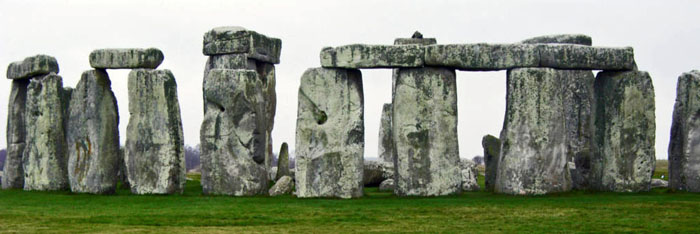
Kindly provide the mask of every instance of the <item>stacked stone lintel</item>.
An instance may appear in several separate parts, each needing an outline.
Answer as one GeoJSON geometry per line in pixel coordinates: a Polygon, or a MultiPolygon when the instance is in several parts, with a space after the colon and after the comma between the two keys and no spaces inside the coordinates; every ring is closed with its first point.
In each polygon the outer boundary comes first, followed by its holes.
{"type": "Polygon", "coordinates": [[[280,63],[281,40],[263,35],[240,27],[217,27],[205,33],[203,43],[203,54],[209,56],[205,68],[203,84],[204,114],[205,118],[202,125],[200,137],[202,148],[202,183],[205,194],[221,194],[241,196],[267,193],[267,184],[270,179],[267,172],[271,169],[272,155],[272,142],[271,133],[273,129],[276,104],[275,79],[275,64],[280,63]],[[246,126],[226,129],[221,125],[216,125],[217,121],[230,121],[223,125],[239,126],[240,117],[246,117],[246,126]],[[254,139],[252,143],[239,144],[233,136],[221,136],[225,131],[246,139],[254,139]],[[237,98],[233,96],[222,96],[223,93],[238,93],[248,95],[243,98],[237,98]],[[260,93],[240,89],[246,87],[261,91],[260,93]],[[227,170],[227,168],[238,168],[241,170],[227,170]],[[217,68],[216,74],[210,75],[217,68]],[[259,104],[262,108],[258,109],[259,104]]]}

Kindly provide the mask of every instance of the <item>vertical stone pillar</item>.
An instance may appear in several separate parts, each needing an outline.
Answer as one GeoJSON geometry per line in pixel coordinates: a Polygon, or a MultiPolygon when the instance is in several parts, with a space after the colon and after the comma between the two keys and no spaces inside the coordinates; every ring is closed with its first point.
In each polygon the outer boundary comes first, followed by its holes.
{"type": "Polygon", "coordinates": [[[604,191],[629,192],[648,191],[655,166],[655,113],[654,90],[649,73],[641,71],[611,72],[598,72],[595,83],[596,106],[595,117],[595,130],[594,141],[597,148],[591,162],[591,172],[590,176],[591,186],[595,189],[604,191]]]}
{"type": "Polygon", "coordinates": [[[395,193],[402,196],[435,196],[459,193],[461,188],[460,162],[458,145],[457,122],[457,100],[455,71],[450,68],[420,68],[398,69],[393,100],[392,123],[392,132],[395,148],[394,148],[396,188],[395,193]]]}
{"type": "Polygon", "coordinates": [[[550,68],[521,68],[509,70],[507,76],[507,86],[506,113],[500,139],[502,143],[494,190],[499,193],[519,195],[536,195],[570,190],[572,186],[568,166],[566,123],[566,119],[564,111],[563,93],[560,82],[562,73],[550,68]]]}
{"type": "Polygon", "coordinates": [[[73,92],[68,113],[69,118],[66,136],[69,180],[72,192],[102,194],[113,193],[116,188],[119,166],[122,161],[119,151],[119,136],[118,127],[119,119],[116,99],[111,89],[111,82],[107,73],[103,70],[90,70],[83,73],[79,82],[73,92]]]}
{"type": "Polygon", "coordinates": [[[391,131],[391,117],[392,103],[385,103],[383,106],[380,122],[379,136],[378,137],[379,141],[378,148],[379,148],[378,153],[379,159],[384,162],[393,163],[393,143],[391,131]]]}
{"type": "Polygon", "coordinates": [[[241,196],[248,196],[266,193],[268,188],[268,177],[265,164],[267,131],[264,115],[265,107],[261,80],[255,71],[249,70],[215,69],[209,71],[205,80],[204,94],[205,100],[205,114],[200,133],[202,174],[201,182],[204,194],[217,194],[241,196]]]}
{"type": "Polygon", "coordinates": [[[298,197],[329,197],[350,198],[362,196],[363,192],[364,115],[364,100],[361,74],[359,70],[323,68],[310,68],[302,75],[298,98],[299,102],[298,107],[296,138],[296,189],[298,197]]]}
{"type": "Polygon", "coordinates": [[[669,187],[674,190],[683,190],[691,192],[700,192],[700,71],[695,70],[690,72],[684,73],[678,78],[677,89],[677,95],[673,115],[673,119],[671,131],[671,137],[668,150],[669,160],[669,187]]]}
{"type": "Polygon", "coordinates": [[[26,137],[25,116],[27,93],[27,88],[30,82],[28,79],[13,80],[9,100],[7,125],[7,153],[3,169],[2,184],[2,189],[19,189],[23,188],[24,182],[24,175],[22,161],[22,157],[26,144],[25,135],[26,137]]]}
{"type": "Polygon", "coordinates": [[[126,135],[125,158],[128,178],[132,193],[139,194],[163,194],[182,193],[185,183],[185,174],[184,143],[179,103],[177,93],[177,85],[173,74],[168,70],[134,69],[129,74],[128,88],[129,92],[129,108],[130,116],[126,135]]]}
{"type": "Polygon", "coordinates": [[[66,169],[66,158],[64,154],[65,149],[64,118],[64,113],[62,101],[63,86],[61,76],[50,74],[45,76],[32,78],[27,90],[27,96],[25,116],[26,136],[26,147],[23,153],[24,185],[24,190],[63,190],[69,187],[66,169]]]}
{"type": "Polygon", "coordinates": [[[498,169],[498,161],[500,153],[501,141],[496,137],[491,135],[487,135],[482,138],[482,145],[484,152],[485,176],[485,190],[493,193],[498,169]]]}

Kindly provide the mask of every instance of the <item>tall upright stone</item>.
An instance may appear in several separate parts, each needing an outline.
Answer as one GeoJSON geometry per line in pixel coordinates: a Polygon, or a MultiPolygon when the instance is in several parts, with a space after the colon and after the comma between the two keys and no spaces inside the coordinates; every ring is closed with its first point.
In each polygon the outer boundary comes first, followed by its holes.
{"type": "Polygon", "coordinates": [[[363,196],[363,188],[364,118],[364,99],[361,73],[357,70],[348,69],[310,68],[302,76],[298,96],[299,103],[298,107],[296,137],[296,189],[298,197],[329,197],[350,198],[363,196]]]}
{"type": "Polygon", "coordinates": [[[132,193],[139,194],[163,194],[182,193],[185,182],[185,174],[184,143],[181,116],[177,92],[177,85],[173,74],[168,70],[135,69],[130,72],[128,81],[130,118],[127,127],[125,151],[125,158],[128,178],[132,193]]]}
{"type": "Polygon", "coordinates": [[[683,74],[678,78],[677,89],[677,95],[673,115],[673,120],[671,130],[671,135],[668,152],[669,158],[669,188],[676,190],[683,190],[691,192],[700,192],[700,71],[694,70],[683,74]]]}
{"type": "Polygon", "coordinates": [[[457,126],[457,96],[455,71],[451,69],[425,67],[427,68],[399,69],[396,83],[395,94],[393,98],[392,125],[392,136],[394,143],[395,173],[396,194],[402,196],[435,196],[459,193],[461,189],[460,160],[459,156],[457,126]]]}
{"type": "Polygon", "coordinates": [[[119,118],[116,99],[111,89],[111,82],[107,73],[103,70],[90,70],[84,72],[74,91],[70,103],[69,118],[66,136],[69,180],[72,192],[102,194],[113,193],[116,188],[119,167],[121,160],[119,153],[119,133],[118,128],[119,118]]]}
{"type": "Polygon", "coordinates": [[[485,174],[485,190],[493,192],[496,179],[498,168],[498,163],[501,145],[501,141],[497,137],[490,135],[485,135],[482,139],[482,145],[484,152],[485,174]]]}
{"type": "Polygon", "coordinates": [[[26,137],[26,147],[23,153],[24,190],[62,190],[69,188],[68,177],[66,169],[65,145],[64,122],[62,98],[63,87],[62,78],[54,73],[45,76],[32,78],[27,89],[27,95],[25,115],[26,137]]]}
{"type": "Polygon", "coordinates": [[[208,74],[204,91],[206,111],[200,132],[201,150],[202,177],[201,182],[204,194],[218,194],[240,196],[248,196],[266,193],[268,188],[268,174],[265,166],[266,144],[266,129],[264,111],[265,106],[262,89],[262,82],[255,71],[249,70],[213,69],[208,74]]]}
{"type": "Polygon", "coordinates": [[[26,136],[25,117],[27,94],[27,88],[30,82],[28,79],[20,79],[12,81],[8,107],[7,130],[7,153],[4,164],[2,180],[2,189],[19,189],[23,188],[24,182],[24,175],[22,161],[22,157],[26,144],[26,136]]]}
{"type": "Polygon", "coordinates": [[[289,165],[289,160],[288,145],[285,141],[282,145],[279,153],[278,162],[276,175],[274,179],[276,181],[283,177],[284,176],[291,176],[289,165]]]}
{"type": "Polygon", "coordinates": [[[646,191],[650,189],[650,184],[655,166],[655,111],[654,90],[651,79],[648,73],[643,71],[611,72],[598,72],[595,83],[596,104],[594,140],[596,148],[591,162],[590,182],[592,188],[603,191],[626,192],[646,191]]]}
{"type": "Polygon", "coordinates": [[[391,117],[392,103],[385,103],[383,106],[380,122],[379,137],[378,156],[381,161],[393,163],[393,143],[391,131],[391,117]]]}
{"type": "Polygon", "coordinates": [[[500,193],[519,195],[537,195],[570,190],[572,186],[568,165],[566,125],[566,119],[564,111],[563,93],[560,88],[562,80],[559,73],[554,69],[546,68],[524,68],[509,70],[507,74],[507,82],[506,113],[500,139],[502,146],[498,163],[498,169],[494,191],[500,193]]]}
{"type": "MultiPolygon", "coordinates": [[[[589,188],[590,159],[593,153],[593,119],[594,87],[595,78],[592,71],[588,70],[556,70],[558,77],[563,80],[559,83],[563,92],[563,104],[565,116],[567,136],[567,151],[569,156],[568,161],[573,163],[570,168],[570,172],[574,189],[584,190],[589,188]]],[[[589,36],[577,34],[560,34],[558,35],[549,35],[532,38],[524,40],[523,44],[538,43],[573,44],[591,46],[593,41],[589,36]]]]}

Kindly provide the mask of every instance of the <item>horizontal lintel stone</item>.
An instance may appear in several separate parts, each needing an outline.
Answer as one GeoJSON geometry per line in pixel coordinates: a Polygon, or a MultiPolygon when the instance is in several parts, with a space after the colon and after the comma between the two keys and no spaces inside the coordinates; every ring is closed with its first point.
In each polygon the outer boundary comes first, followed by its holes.
{"type": "Polygon", "coordinates": [[[281,39],[269,37],[241,27],[217,27],[205,33],[203,43],[203,55],[209,55],[232,54],[246,54],[249,58],[264,62],[275,64],[279,64],[282,44],[281,39]]]}
{"type": "Polygon", "coordinates": [[[59,67],[57,61],[54,57],[46,55],[36,55],[34,56],[25,58],[24,60],[11,63],[8,67],[7,72],[7,79],[22,79],[45,75],[52,73],[59,73],[59,67]]]}
{"type": "Polygon", "coordinates": [[[405,68],[412,67],[424,67],[424,48],[418,45],[376,45],[355,44],[336,47],[327,47],[322,50],[320,54],[321,63],[322,67],[333,68],[396,68],[401,67],[405,68]]]}
{"type": "Polygon", "coordinates": [[[123,49],[98,49],[91,52],[89,56],[89,60],[91,67],[99,69],[136,69],[140,68],[153,69],[157,68],[161,64],[164,59],[164,55],[159,49],[153,48],[144,49],[136,48],[127,48],[123,49]]]}

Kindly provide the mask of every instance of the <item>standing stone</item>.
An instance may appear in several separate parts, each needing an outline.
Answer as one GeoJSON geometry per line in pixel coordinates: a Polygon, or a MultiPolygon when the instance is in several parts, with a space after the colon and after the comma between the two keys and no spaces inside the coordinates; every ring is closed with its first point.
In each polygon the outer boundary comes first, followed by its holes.
{"type": "Polygon", "coordinates": [[[385,192],[386,191],[391,191],[393,192],[395,188],[395,184],[394,179],[386,179],[380,183],[379,188],[378,190],[381,191],[385,192]]]}
{"type": "Polygon", "coordinates": [[[673,121],[671,131],[671,138],[668,151],[669,159],[669,188],[676,190],[683,190],[691,192],[700,192],[700,71],[695,70],[690,72],[684,73],[678,78],[677,91],[677,95],[673,115],[673,121]]]}
{"type": "Polygon", "coordinates": [[[477,166],[472,160],[466,159],[460,159],[460,171],[462,182],[461,187],[462,191],[479,191],[480,187],[478,183],[478,171],[477,166]]]}
{"type": "Polygon", "coordinates": [[[168,70],[135,69],[130,72],[128,81],[130,118],[128,123],[126,136],[125,157],[128,178],[132,193],[139,194],[163,194],[182,193],[184,188],[186,171],[184,153],[184,143],[181,116],[177,92],[177,85],[173,74],[168,70]]]}
{"type": "Polygon", "coordinates": [[[498,168],[498,162],[500,151],[501,145],[501,141],[497,137],[490,135],[485,135],[482,139],[482,145],[484,152],[485,174],[485,187],[486,191],[493,192],[497,174],[498,168]]]}
{"type": "Polygon", "coordinates": [[[596,104],[595,119],[595,130],[594,141],[597,148],[591,160],[591,166],[590,179],[592,188],[604,191],[629,192],[648,191],[655,166],[655,111],[654,90],[650,76],[647,72],[639,71],[630,71],[626,72],[599,72],[595,81],[596,104]]]}
{"type": "Polygon", "coordinates": [[[506,112],[503,129],[501,135],[502,146],[498,163],[498,169],[494,191],[500,193],[519,195],[537,195],[549,193],[569,191],[572,186],[567,161],[568,157],[567,152],[566,120],[563,104],[563,93],[561,89],[561,80],[557,71],[549,68],[525,68],[509,70],[507,76],[507,100],[506,112]]]}
{"type": "Polygon", "coordinates": [[[296,189],[298,197],[331,197],[350,198],[362,196],[363,192],[364,115],[364,102],[362,80],[360,70],[344,69],[312,68],[305,71],[302,77],[298,95],[299,98],[296,135],[296,189]]]}
{"type": "Polygon", "coordinates": [[[381,161],[393,163],[393,143],[391,131],[391,113],[392,107],[391,103],[387,103],[383,105],[382,114],[380,122],[379,141],[379,147],[378,154],[381,161]]]}
{"type": "Polygon", "coordinates": [[[11,63],[8,67],[7,72],[7,79],[23,79],[46,75],[59,72],[59,67],[57,61],[54,57],[46,55],[36,55],[31,57],[25,58],[24,60],[11,63]]]}
{"type": "MultiPolygon", "coordinates": [[[[568,161],[573,163],[570,168],[570,172],[574,189],[584,190],[589,188],[590,159],[593,152],[593,118],[594,86],[595,78],[592,71],[586,70],[556,70],[558,76],[563,81],[561,82],[563,94],[563,104],[566,122],[568,161]]],[[[564,34],[558,35],[541,36],[525,40],[522,43],[552,43],[585,45],[589,46],[592,44],[592,40],[589,36],[577,34],[564,34]]]]}
{"type": "Polygon", "coordinates": [[[116,99],[111,89],[111,84],[108,74],[103,70],[90,70],[83,73],[81,79],[73,92],[70,102],[69,120],[66,135],[69,180],[72,192],[103,194],[115,192],[121,158],[119,152],[119,136],[118,127],[119,119],[116,99]]]}
{"type": "Polygon", "coordinates": [[[26,147],[23,153],[24,185],[24,190],[63,190],[69,187],[66,169],[66,158],[64,154],[65,138],[63,124],[64,119],[61,98],[63,90],[62,78],[54,73],[41,77],[36,77],[32,79],[27,89],[27,95],[25,117],[26,135],[26,147]]]}
{"type": "Polygon", "coordinates": [[[399,69],[396,84],[396,92],[393,98],[392,125],[392,136],[395,146],[394,150],[396,194],[402,196],[435,196],[459,193],[461,188],[457,126],[457,99],[455,70],[443,68],[427,68],[399,69]]]}
{"type": "Polygon", "coordinates": [[[201,182],[204,194],[218,194],[240,196],[248,196],[266,193],[268,188],[268,176],[265,164],[266,146],[266,135],[262,83],[256,72],[251,70],[214,69],[207,74],[204,91],[206,110],[200,133],[202,175],[201,182]]]}
{"type": "Polygon", "coordinates": [[[276,181],[280,179],[281,177],[285,176],[289,176],[291,175],[289,167],[289,162],[288,143],[284,142],[281,147],[279,154],[278,162],[277,171],[275,179],[276,181]]]}
{"type": "Polygon", "coordinates": [[[26,137],[25,117],[27,94],[27,88],[30,82],[29,80],[13,80],[9,98],[7,126],[7,153],[4,164],[2,179],[2,189],[19,189],[23,188],[24,182],[24,175],[22,161],[22,157],[26,144],[25,135],[26,137]]]}
{"type": "Polygon", "coordinates": [[[155,69],[161,64],[164,59],[164,54],[158,49],[154,48],[142,49],[131,48],[127,49],[101,49],[92,51],[89,56],[89,60],[91,67],[101,69],[125,69],[146,68],[155,69]]]}

